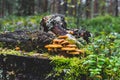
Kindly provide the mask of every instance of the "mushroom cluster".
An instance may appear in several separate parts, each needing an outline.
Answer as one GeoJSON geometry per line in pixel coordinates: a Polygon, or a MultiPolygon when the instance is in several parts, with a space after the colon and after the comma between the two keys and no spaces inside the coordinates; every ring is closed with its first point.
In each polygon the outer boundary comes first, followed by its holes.
{"type": "Polygon", "coordinates": [[[78,48],[74,43],[71,43],[67,40],[68,36],[60,36],[57,38],[53,39],[53,40],[52,44],[49,44],[44,47],[48,49],[48,51],[52,52],[56,52],[62,54],[62,55],[66,54],[73,55],[78,55],[82,53],[84,53],[84,51],[79,49],[78,48]]]}

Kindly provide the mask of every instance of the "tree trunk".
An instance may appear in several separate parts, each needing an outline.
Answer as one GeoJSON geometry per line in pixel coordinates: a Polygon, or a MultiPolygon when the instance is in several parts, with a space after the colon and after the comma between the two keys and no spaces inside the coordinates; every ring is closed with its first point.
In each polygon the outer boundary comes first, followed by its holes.
{"type": "Polygon", "coordinates": [[[55,11],[55,0],[51,0],[50,9],[52,10],[49,12],[54,13],[55,11]]]}
{"type": "Polygon", "coordinates": [[[91,0],[91,18],[95,17],[94,16],[94,0],[91,0]]]}
{"type": "Polygon", "coordinates": [[[91,5],[91,0],[86,0],[86,18],[90,18],[91,14],[90,15],[91,10],[90,12],[91,8],[90,9],[91,5]]]}
{"type": "Polygon", "coordinates": [[[114,6],[113,1],[114,0],[110,0],[109,12],[110,15],[113,15],[113,4],[114,6]]]}
{"type": "MultiPolygon", "coordinates": [[[[14,6],[10,3],[11,2],[7,0],[6,2],[6,6],[8,14],[9,15],[13,14],[12,13],[12,6],[14,6]]],[[[10,0],[12,1],[14,0],[10,0]]]]}
{"type": "Polygon", "coordinates": [[[47,12],[47,10],[48,0],[43,0],[43,12],[47,12]]]}
{"type": "Polygon", "coordinates": [[[2,18],[4,16],[4,12],[5,4],[5,0],[1,0],[2,2],[1,1],[2,7],[1,14],[2,18]]]}
{"type": "Polygon", "coordinates": [[[28,1],[30,0],[20,0],[18,1],[19,3],[20,8],[18,10],[18,15],[33,15],[34,14],[34,10],[35,2],[34,0],[28,1]]]}
{"type": "Polygon", "coordinates": [[[99,12],[99,4],[98,0],[95,0],[94,5],[94,15],[97,16],[99,12]]]}
{"type": "Polygon", "coordinates": [[[115,16],[118,16],[118,11],[119,13],[118,6],[118,0],[115,0],[115,16]]]}
{"type": "Polygon", "coordinates": [[[101,7],[101,15],[105,15],[105,6],[106,0],[102,0],[101,3],[102,4],[101,7]]]}

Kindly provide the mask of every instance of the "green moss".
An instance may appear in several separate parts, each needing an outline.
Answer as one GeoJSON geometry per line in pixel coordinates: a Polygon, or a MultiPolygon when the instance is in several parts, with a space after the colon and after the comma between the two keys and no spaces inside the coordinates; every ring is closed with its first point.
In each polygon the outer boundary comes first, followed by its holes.
{"type": "Polygon", "coordinates": [[[51,56],[47,53],[45,53],[41,54],[36,52],[37,51],[30,52],[20,51],[22,50],[17,51],[12,49],[2,48],[0,48],[0,55],[13,55],[20,56],[33,57],[39,57],[37,58],[42,57],[50,58],[49,57],[51,56]]]}

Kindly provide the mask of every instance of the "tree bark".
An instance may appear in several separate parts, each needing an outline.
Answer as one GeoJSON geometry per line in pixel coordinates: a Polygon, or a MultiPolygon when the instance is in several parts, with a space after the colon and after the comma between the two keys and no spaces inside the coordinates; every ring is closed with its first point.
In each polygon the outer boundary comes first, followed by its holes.
{"type": "Polygon", "coordinates": [[[4,16],[4,12],[5,4],[5,0],[1,0],[2,2],[1,1],[2,7],[1,14],[2,18],[4,16]]]}
{"type": "Polygon", "coordinates": [[[43,3],[43,12],[47,12],[47,10],[48,0],[44,0],[43,3]]]}
{"type": "Polygon", "coordinates": [[[50,43],[53,39],[55,36],[53,36],[53,34],[43,32],[39,31],[29,32],[31,31],[16,31],[14,32],[9,32],[1,34],[0,35],[0,41],[3,45],[3,47],[14,48],[17,46],[21,48],[20,49],[28,51],[36,50],[39,51],[40,49],[44,49],[44,47],[45,45],[50,43]]]}
{"type": "Polygon", "coordinates": [[[99,12],[98,7],[99,9],[99,4],[98,0],[95,0],[94,3],[94,15],[97,16],[99,12]]]}
{"type": "Polygon", "coordinates": [[[91,8],[90,4],[91,6],[91,0],[86,0],[86,18],[90,18],[91,14],[90,15],[91,10],[90,12],[91,9],[90,6],[91,8]]]}
{"type": "Polygon", "coordinates": [[[118,0],[115,0],[115,16],[118,16],[118,11],[119,13],[118,6],[118,0]]]}

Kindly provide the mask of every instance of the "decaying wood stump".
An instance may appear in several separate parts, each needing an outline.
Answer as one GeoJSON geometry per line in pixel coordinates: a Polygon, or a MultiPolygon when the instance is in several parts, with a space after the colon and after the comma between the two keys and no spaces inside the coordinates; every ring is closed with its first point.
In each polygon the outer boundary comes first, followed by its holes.
{"type": "Polygon", "coordinates": [[[43,49],[45,45],[50,43],[53,39],[54,38],[56,37],[54,36],[52,36],[54,35],[47,32],[50,31],[54,33],[55,35],[59,36],[63,35],[67,35],[69,38],[70,39],[76,42],[76,43],[80,43],[77,41],[77,37],[78,38],[82,37],[85,41],[86,39],[87,44],[89,42],[90,32],[89,32],[85,30],[81,30],[77,29],[78,30],[72,30],[72,32],[73,34],[68,33],[67,30],[66,22],[64,16],[58,14],[52,15],[51,15],[43,17],[41,23],[40,21],[41,29],[42,30],[37,31],[33,31],[21,30],[12,32],[8,32],[6,33],[0,34],[0,42],[1,42],[3,47],[8,47],[10,48],[21,47],[19,48],[27,51],[36,50],[38,50],[42,48],[43,49]]]}
{"type": "Polygon", "coordinates": [[[24,31],[20,30],[19,31],[9,32],[4,33],[0,34],[0,43],[1,43],[3,47],[13,48],[18,47],[20,47],[21,50],[30,51],[34,50],[38,50],[38,51],[43,48],[44,48],[45,45],[50,43],[53,39],[54,38],[56,37],[53,35],[54,34],[39,31],[35,31],[31,32],[33,31],[22,30],[24,31]]]}

